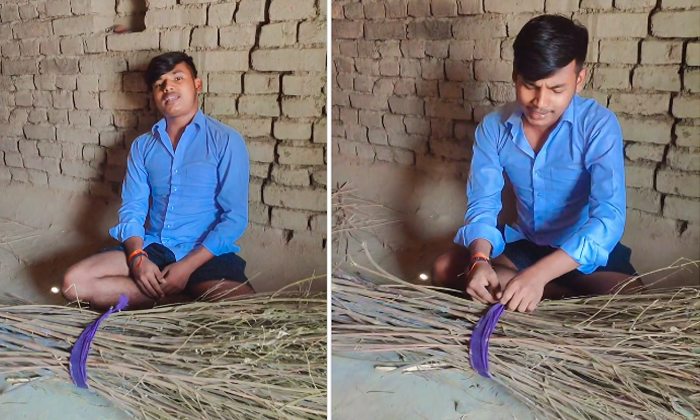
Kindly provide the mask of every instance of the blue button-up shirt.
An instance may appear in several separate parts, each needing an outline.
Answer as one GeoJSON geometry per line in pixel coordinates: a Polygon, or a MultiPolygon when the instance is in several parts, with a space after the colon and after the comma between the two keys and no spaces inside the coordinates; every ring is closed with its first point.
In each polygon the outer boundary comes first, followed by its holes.
{"type": "Polygon", "coordinates": [[[607,264],[608,256],[623,235],[626,213],[626,197],[622,133],[615,114],[592,99],[585,99],[576,94],[539,153],[535,153],[524,135],[521,111],[516,103],[507,104],[485,117],[476,129],[471,170],[467,185],[468,207],[465,218],[465,225],[458,232],[454,242],[466,247],[477,238],[487,239],[492,245],[494,258],[502,253],[507,243],[525,239],[539,245],[546,245],[561,249],[581,265],[577,269],[586,275],[607,264]],[[497,217],[502,205],[501,192],[504,185],[504,170],[513,185],[516,197],[518,220],[513,227],[507,226],[503,235],[497,228],[497,217]]]}
{"type": "Polygon", "coordinates": [[[215,255],[241,251],[235,243],[243,234],[247,226],[248,206],[249,163],[247,150],[243,139],[239,133],[220,122],[204,115],[200,110],[185,130],[174,151],[164,118],[154,125],[151,132],[139,136],[132,145],[127,164],[127,171],[122,188],[122,205],[119,211],[119,223],[110,230],[110,235],[120,241],[136,236],[144,239],[144,247],[152,243],[160,243],[172,250],[178,261],[199,246],[203,246],[215,255]],[[145,227],[147,214],[150,222],[145,227]],[[153,202],[149,209],[149,197],[153,202]]]}

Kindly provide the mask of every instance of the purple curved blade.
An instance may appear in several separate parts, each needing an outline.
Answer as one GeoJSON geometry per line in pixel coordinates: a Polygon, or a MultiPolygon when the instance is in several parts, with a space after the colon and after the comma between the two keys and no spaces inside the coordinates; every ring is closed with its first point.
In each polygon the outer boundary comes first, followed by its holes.
{"type": "Polygon", "coordinates": [[[492,378],[489,369],[488,357],[489,347],[489,340],[494,330],[497,323],[505,308],[502,304],[497,303],[489,309],[486,315],[480,319],[472,333],[470,344],[470,363],[473,369],[483,377],[492,378]]]}
{"type": "Polygon", "coordinates": [[[128,298],[122,294],[116,307],[111,308],[99,318],[93,322],[82,332],[71,351],[70,362],[70,375],[74,383],[80,388],[87,389],[87,358],[89,354],[91,343],[98,329],[101,322],[113,313],[123,310],[128,304],[128,298]]]}

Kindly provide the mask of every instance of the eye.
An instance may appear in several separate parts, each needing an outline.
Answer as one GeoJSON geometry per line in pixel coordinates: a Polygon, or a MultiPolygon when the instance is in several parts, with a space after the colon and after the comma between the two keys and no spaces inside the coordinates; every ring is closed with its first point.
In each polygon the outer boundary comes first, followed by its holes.
{"type": "Polygon", "coordinates": [[[177,81],[181,81],[183,79],[182,76],[176,76],[175,80],[177,81]]]}

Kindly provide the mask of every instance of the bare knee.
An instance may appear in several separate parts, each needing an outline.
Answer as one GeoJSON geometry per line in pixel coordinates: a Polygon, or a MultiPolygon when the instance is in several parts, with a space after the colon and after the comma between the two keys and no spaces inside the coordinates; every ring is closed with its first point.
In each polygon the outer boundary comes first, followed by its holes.
{"type": "Polygon", "coordinates": [[[84,300],[89,300],[90,294],[91,294],[89,276],[88,272],[80,262],[68,269],[64,275],[61,288],[63,296],[69,301],[84,300]]]}
{"type": "Polygon", "coordinates": [[[432,277],[433,281],[437,285],[441,285],[445,284],[449,282],[451,263],[451,256],[448,252],[448,254],[444,254],[437,258],[434,264],[433,269],[433,273],[432,277]]]}

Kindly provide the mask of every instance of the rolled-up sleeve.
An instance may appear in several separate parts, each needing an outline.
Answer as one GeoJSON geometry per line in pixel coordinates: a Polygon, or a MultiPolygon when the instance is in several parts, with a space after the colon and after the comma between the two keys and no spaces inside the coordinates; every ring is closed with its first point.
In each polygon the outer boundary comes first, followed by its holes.
{"type": "Polygon", "coordinates": [[[499,159],[497,142],[498,138],[494,132],[495,128],[491,127],[487,118],[479,124],[476,130],[473,154],[467,186],[467,194],[468,204],[464,224],[459,230],[455,238],[455,243],[467,247],[476,239],[484,239],[492,244],[492,257],[496,257],[502,253],[505,247],[503,236],[497,227],[497,218],[502,206],[501,193],[504,185],[503,168],[499,159]]]}
{"type": "Polygon", "coordinates": [[[589,274],[599,267],[607,264],[609,254],[620,240],[623,234],[626,220],[626,194],[623,143],[621,129],[613,113],[609,112],[605,118],[600,119],[593,128],[585,155],[585,164],[591,178],[591,187],[589,205],[589,219],[570,237],[559,247],[580,264],[578,270],[585,274],[589,274]]]}
{"type": "Polygon", "coordinates": [[[218,167],[218,173],[220,188],[216,198],[218,204],[223,211],[220,220],[203,241],[203,246],[216,256],[231,252],[237,252],[241,249],[234,243],[244,234],[248,221],[249,160],[248,153],[243,138],[236,133],[231,135],[224,148],[222,158],[218,167]]]}
{"type": "Polygon", "coordinates": [[[145,222],[149,207],[150,188],[148,184],[148,179],[143,152],[139,147],[138,138],[132,145],[127,162],[127,171],[122,186],[122,204],[119,210],[119,223],[109,231],[110,235],[115,239],[122,242],[132,237],[138,237],[143,238],[145,234],[145,222]]]}

